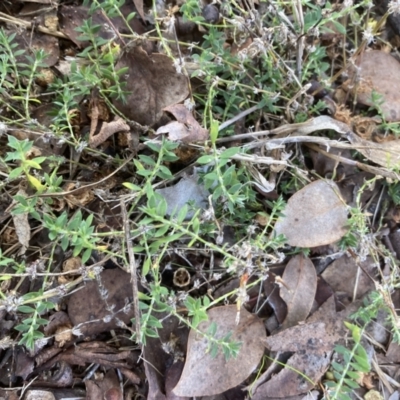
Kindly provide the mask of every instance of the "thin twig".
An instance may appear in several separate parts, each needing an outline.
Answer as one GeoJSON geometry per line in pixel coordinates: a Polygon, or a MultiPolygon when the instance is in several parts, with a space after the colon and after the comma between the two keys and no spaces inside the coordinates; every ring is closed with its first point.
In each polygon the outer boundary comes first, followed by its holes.
{"type": "Polygon", "coordinates": [[[224,129],[242,118],[260,109],[260,105],[256,105],[244,111],[243,111],[236,116],[226,121],[220,125],[218,131],[220,131],[224,129]]]}
{"type": "Polygon", "coordinates": [[[312,144],[306,144],[306,146],[332,159],[336,160],[345,164],[352,165],[362,170],[373,174],[378,175],[392,179],[399,180],[400,176],[394,172],[378,167],[367,165],[357,161],[351,160],[347,158],[327,152],[322,149],[316,145],[312,144]]]}
{"type": "Polygon", "coordinates": [[[141,337],[139,301],[138,296],[138,287],[137,270],[137,266],[132,246],[130,235],[130,231],[129,220],[127,212],[124,201],[121,198],[120,203],[121,211],[123,219],[124,227],[125,239],[128,252],[129,263],[130,269],[132,286],[133,296],[133,302],[135,317],[135,328],[137,337],[136,339],[137,343],[141,343],[141,337]]]}
{"type": "MultiPolygon", "coordinates": [[[[4,13],[0,12],[0,21],[8,22],[9,23],[18,25],[23,26],[28,29],[32,28],[32,23],[8,15],[4,13]]],[[[51,30],[47,28],[40,25],[38,26],[34,26],[34,27],[37,31],[57,37],[70,40],[70,37],[63,33],[63,32],[51,30]]]]}
{"type": "Polygon", "coordinates": [[[69,191],[50,193],[46,193],[37,195],[33,195],[27,198],[29,199],[37,196],[40,197],[57,197],[70,195],[75,193],[89,188],[94,187],[104,182],[110,178],[122,169],[131,161],[134,156],[132,154],[126,161],[121,164],[118,168],[108,175],[102,179],[98,181],[80,187],[69,191]]]}

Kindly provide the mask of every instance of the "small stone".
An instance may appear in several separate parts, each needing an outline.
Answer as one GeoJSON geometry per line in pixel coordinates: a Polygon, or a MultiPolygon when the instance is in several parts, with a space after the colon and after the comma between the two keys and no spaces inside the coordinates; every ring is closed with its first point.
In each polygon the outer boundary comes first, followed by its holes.
{"type": "Polygon", "coordinates": [[[215,5],[211,4],[207,4],[203,9],[202,14],[207,23],[214,24],[216,24],[219,20],[219,12],[218,8],[215,5]]]}

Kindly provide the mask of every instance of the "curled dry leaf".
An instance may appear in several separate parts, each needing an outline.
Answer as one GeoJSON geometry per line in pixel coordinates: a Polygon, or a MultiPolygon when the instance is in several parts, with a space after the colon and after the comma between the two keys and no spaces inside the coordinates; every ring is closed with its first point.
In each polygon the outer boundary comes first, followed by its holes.
{"type": "MultiPolygon", "coordinates": [[[[386,142],[378,143],[373,142],[368,140],[364,140],[355,134],[353,132],[349,131],[346,136],[351,143],[357,146],[357,150],[362,154],[368,159],[381,166],[389,168],[392,168],[399,165],[400,161],[400,140],[395,140],[386,142]]],[[[399,119],[400,117],[400,109],[399,111],[399,119]]]]}
{"type": "Polygon", "coordinates": [[[282,277],[284,284],[280,289],[280,295],[287,305],[288,313],[282,325],[284,329],[293,326],[307,318],[311,310],[314,300],[317,287],[317,277],[315,267],[310,259],[302,255],[297,255],[290,260],[286,267],[282,277]]]}
{"type": "Polygon", "coordinates": [[[288,244],[292,246],[303,247],[313,247],[325,245],[333,243],[340,239],[347,231],[345,226],[347,222],[347,208],[340,196],[340,192],[336,184],[332,181],[319,180],[305,186],[304,188],[297,192],[290,198],[284,211],[284,216],[277,221],[274,231],[276,235],[283,234],[286,236],[288,244]]]}
{"type": "Polygon", "coordinates": [[[352,81],[357,80],[358,84],[354,85],[355,96],[358,102],[370,106],[375,106],[372,96],[373,91],[382,97],[383,102],[380,106],[384,116],[387,121],[400,121],[400,100],[398,94],[400,91],[400,63],[392,56],[382,51],[374,50],[365,52],[359,55],[355,63],[356,67],[352,66],[349,72],[349,76],[352,81]]]}
{"type": "Polygon", "coordinates": [[[164,108],[164,110],[172,114],[177,120],[159,128],[156,133],[161,134],[168,133],[169,140],[176,141],[181,141],[185,143],[189,143],[208,140],[209,135],[208,131],[200,126],[189,110],[183,104],[177,104],[164,108]]]}
{"type": "Polygon", "coordinates": [[[212,357],[208,349],[209,344],[207,338],[192,329],[189,335],[187,359],[180,379],[173,391],[175,395],[192,397],[197,396],[210,396],[225,392],[243,382],[257,367],[264,352],[263,345],[261,341],[266,335],[262,320],[241,308],[239,324],[236,324],[237,310],[235,304],[211,309],[208,313],[208,321],[202,322],[198,327],[199,331],[206,333],[212,322],[218,326],[214,338],[221,339],[231,332],[231,341],[242,343],[237,357],[226,360],[223,354],[220,350],[216,357],[212,357]]]}
{"type": "Polygon", "coordinates": [[[116,66],[116,70],[123,68],[128,69],[125,75],[127,85],[125,89],[128,93],[126,97],[126,101],[118,100],[113,100],[114,106],[129,119],[137,122],[143,125],[152,125],[159,120],[165,107],[178,103],[186,99],[189,94],[188,80],[184,74],[178,74],[170,58],[166,55],[154,53],[150,56],[140,47],[135,47],[122,55],[116,66]]]}
{"type": "MultiPolygon", "coordinates": [[[[31,237],[30,230],[31,230],[28,219],[28,213],[23,213],[19,214],[13,214],[13,221],[18,240],[22,247],[20,254],[24,254],[29,246],[29,242],[31,237]]],[[[27,197],[26,193],[22,188],[16,194],[23,197],[27,197]]]]}

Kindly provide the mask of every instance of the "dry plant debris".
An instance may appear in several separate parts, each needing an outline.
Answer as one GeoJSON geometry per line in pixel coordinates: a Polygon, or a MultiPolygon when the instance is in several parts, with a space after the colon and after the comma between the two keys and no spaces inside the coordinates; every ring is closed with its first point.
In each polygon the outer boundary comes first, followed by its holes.
{"type": "Polygon", "coordinates": [[[229,399],[348,400],[358,398],[400,399],[399,261],[400,257],[400,188],[399,29],[400,9],[397,1],[230,1],[70,0],[0,1],[0,397],[9,400],[86,398],[90,400],[145,398],[152,400],[229,399]]]}

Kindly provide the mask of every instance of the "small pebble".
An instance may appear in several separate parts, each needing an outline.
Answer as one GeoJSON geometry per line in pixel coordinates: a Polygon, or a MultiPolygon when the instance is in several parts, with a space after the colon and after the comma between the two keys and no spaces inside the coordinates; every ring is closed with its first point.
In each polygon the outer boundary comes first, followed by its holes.
{"type": "Polygon", "coordinates": [[[207,23],[214,24],[216,24],[219,20],[219,12],[218,8],[215,5],[211,4],[207,4],[203,9],[202,14],[207,23]]]}

